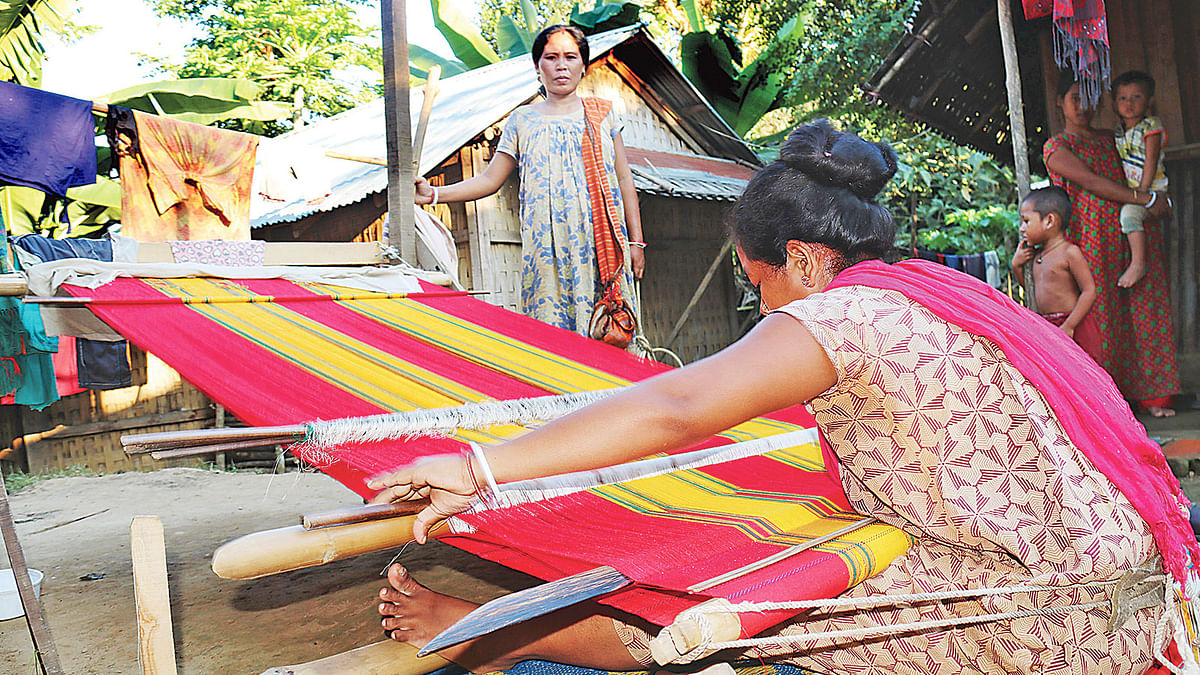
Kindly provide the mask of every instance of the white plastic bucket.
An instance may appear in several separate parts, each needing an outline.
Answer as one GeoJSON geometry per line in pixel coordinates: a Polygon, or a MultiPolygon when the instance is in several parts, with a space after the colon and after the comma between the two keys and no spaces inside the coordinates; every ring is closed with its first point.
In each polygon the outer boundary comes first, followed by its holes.
{"type": "MultiPolygon", "coordinates": [[[[20,617],[24,615],[24,610],[19,595],[14,575],[12,569],[0,569],[0,620],[6,620],[20,617]]],[[[28,572],[34,591],[35,597],[40,595],[40,589],[44,576],[42,572],[29,567],[28,572]]]]}

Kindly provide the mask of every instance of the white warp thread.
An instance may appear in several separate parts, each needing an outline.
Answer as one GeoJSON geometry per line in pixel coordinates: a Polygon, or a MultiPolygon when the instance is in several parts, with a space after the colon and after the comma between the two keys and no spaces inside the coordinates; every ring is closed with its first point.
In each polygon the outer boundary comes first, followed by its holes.
{"type": "Polygon", "coordinates": [[[421,436],[444,436],[452,434],[456,429],[484,429],[492,426],[510,424],[528,425],[555,419],[616,393],[624,388],[589,391],[561,395],[476,403],[444,408],[422,409],[405,412],[307,423],[307,433],[300,446],[330,447],[351,443],[360,443],[421,436]]]}

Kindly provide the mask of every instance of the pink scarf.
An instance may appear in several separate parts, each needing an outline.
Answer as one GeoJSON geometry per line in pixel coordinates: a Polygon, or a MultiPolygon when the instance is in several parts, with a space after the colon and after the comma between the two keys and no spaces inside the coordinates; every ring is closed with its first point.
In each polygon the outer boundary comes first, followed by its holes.
{"type": "Polygon", "coordinates": [[[1167,466],[1161,448],[1148,438],[1107,372],[1102,369],[1064,332],[991,287],[970,276],[924,260],[909,260],[894,264],[873,260],[855,264],[837,275],[829,289],[854,285],[897,291],[944,320],[995,344],[1046,400],[1073,443],[1120,490],[1148,524],[1168,570],[1180,583],[1186,578],[1187,551],[1200,560],[1200,548],[1186,516],[1189,501],[1167,466]]]}

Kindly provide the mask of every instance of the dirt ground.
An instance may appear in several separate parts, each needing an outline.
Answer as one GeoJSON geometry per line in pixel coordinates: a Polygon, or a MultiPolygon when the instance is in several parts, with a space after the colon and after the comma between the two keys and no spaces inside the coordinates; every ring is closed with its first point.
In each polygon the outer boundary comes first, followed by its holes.
{"type": "MultiPolygon", "coordinates": [[[[222,544],[244,534],[298,523],[299,514],[360,504],[355,494],[321,474],[293,473],[278,476],[185,469],[167,469],[154,472],[50,479],[12,493],[10,502],[27,565],[45,572],[40,598],[65,673],[135,673],[139,671],[129,527],[135,515],[156,515],[163,521],[178,671],[184,675],[258,673],[275,666],[301,663],[383,639],[375,612],[374,596],[382,582],[379,575],[397,551],[369,554],[323,566],[249,581],[219,579],[209,568],[213,551],[222,544]]],[[[442,591],[481,601],[531,584],[531,579],[437,543],[408,547],[400,558],[420,580],[442,591]]],[[[0,673],[20,675],[37,673],[25,619],[0,620],[0,673]]]]}

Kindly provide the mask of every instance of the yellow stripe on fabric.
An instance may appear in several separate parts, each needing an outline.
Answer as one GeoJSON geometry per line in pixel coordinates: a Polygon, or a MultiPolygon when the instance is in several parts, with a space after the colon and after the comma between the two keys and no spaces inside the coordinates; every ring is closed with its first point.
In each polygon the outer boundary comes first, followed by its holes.
{"type": "MultiPolygon", "coordinates": [[[[569,393],[618,387],[630,384],[628,380],[615,376],[460,319],[415,300],[397,300],[390,302],[347,301],[339,303],[358,313],[458,357],[554,393],[569,393]]],[[[764,418],[756,418],[718,434],[733,441],[750,440],[802,428],[795,424],[764,418]]],[[[806,468],[814,469],[823,465],[818,447],[806,468]]],[[[329,287],[313,284],[306,286],[315,292],[331,294],[329,287]]]]}
{"type": "MultiPolygon", "coordinates": [[[[387,353],[277,304],[192,304],[190,308],[234,333],[274,353],[301,369],[385,410],[398,411],[451,406],[490,399],[479,392],[387,353]],[[408,381],[409,386],[397,386],[398,377],[408,381]]],[[[207,279],[146,280],[158,291],[173,297],[183,297],[249,294],[247,289],[227,281],[207,279]]],[[[455,436],[478,442],[492,443],[524,433],[524,428],[510,426],[490,428],[492,433],[464,430],[455,436]]]]}

